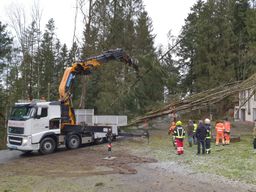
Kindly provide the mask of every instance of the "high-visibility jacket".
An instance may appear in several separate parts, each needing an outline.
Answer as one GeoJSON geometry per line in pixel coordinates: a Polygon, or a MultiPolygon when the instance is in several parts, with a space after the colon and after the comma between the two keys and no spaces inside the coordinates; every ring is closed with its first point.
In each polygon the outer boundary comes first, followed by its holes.
{"type": "Polygon", "coordinates": [[[218,134],[219,133],[224,133],[224,128],[225,130],[224,125],[223,123],[217,123],[215,127],[215,128],[218,134]]]}
{"type": "Polygon", "coordinates": [[[198,124],[196,123],[192,124],[194,125],[194,129],[193,131],[195,134],[198,127],[198,124]]]}
{"type": "Polygon", "coordinates": [[[229,121],[225,121],[224,124],[225,132],[230,132],[231,126],[230,122],[229,121]]]}
{"type": "Polygon", "coordinates": [[[177,126],[174,130],[174,134],[175,138],[180,139],[184,139],[185,137],[185,131],[183,127],[181,126],[177,126]]]}
{"type": "Polygon", "coordinates": [[[211,139],[211,125],[206,124],[205,126],[207,131],[206,135],[206,139],[211,139]]]}

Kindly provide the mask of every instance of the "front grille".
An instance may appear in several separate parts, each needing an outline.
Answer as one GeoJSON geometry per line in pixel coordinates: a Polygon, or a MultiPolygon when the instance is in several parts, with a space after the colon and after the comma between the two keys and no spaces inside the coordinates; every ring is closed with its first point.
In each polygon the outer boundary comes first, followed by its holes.
{"type": "Polygon", "coordinates": [[[20,145],[18,146],[22,145],[22,138],[9,136],[9,143],[15,145],[20,145]]]}
{"type": "Polygon", "coordinates": [[[22,127],[8,127],[8,132],[14,134],[24,134],[24,128],[22,127]]]}

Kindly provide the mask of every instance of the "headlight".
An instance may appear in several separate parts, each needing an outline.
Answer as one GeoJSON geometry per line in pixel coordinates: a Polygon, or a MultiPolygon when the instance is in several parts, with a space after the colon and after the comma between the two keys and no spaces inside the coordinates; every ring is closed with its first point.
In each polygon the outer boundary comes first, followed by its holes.
{"type": "Polygon", "coordinates": [[[31,143],[31,136],[27,136],[29,137],[23,138],[23,145],[26,145],[31,143]]]}

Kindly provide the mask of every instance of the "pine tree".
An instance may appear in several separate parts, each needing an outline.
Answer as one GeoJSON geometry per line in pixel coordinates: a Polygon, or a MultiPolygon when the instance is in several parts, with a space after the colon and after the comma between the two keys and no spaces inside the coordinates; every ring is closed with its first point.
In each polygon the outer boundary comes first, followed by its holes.
{"type": "Polygon", "coordinates": [[[55,29],[54,20],[50,19],[46,25],[46,29],[43,35],[43,37],[38,54],[38,62],[40,62],[41,66],[40,82],[45,82],[41,85],[40,90],[40,97],[44,97],[48,100],[52,100],[57,99],[56,92],[57,92],[56,87],[57,82],[55,82],[53,77],[54,77],[56,70],[60,69],[56,69],[55,56],[56,51],[55,47],[57,40],[55,36],[55,29]]]}
{"type": "Polygon", "coordinates": [[[7,61],[10,56],[12,49],[12,39],[6,30],[7,25],[2,24],[1,20],[0,23],[0,75],[0,85],[2,85],[3,78],[5,67],[7,67],[7,61]]]}
{"type": "Polygon", "coordinates": [[[6,129],[4,129],[8,112],[8,106],[9,102],[8,93],[10,92],[7,92],[8,86],[7,84],[8,78],[7,79],[10,69],[9,64],[10,62],[12,50],[12,45],[13,41],[6,29],[7,25],[2,24],[1,20],[0,22],[0,75],[0,99],[1,97],[0,104],[0,126],[2,127],[0,130],[0,148],[5,145],[4,144],[5,140],[4,138],[5,132],[6,129]]]}
{"type": "MultiPolygon", "coordinates": [[[[107,63],[93,74],[87,78],[86,99],[86,107],[92,107],[99,113],[117,114],[122,113],[126,113],[135,114],[139,107],[141,109],[146,105],[138,106],[146,100],[150,103],[153,103],[157,99],[162,100],[162,95],[163,85],[157,82],[162,82],[162,78],[150,81],[148,77],[157,75],[153,71],[158,70],[159,63],[150,64],[150,60],[155,60],[156,58],[155,50],[153,46],[152,24],[146,12],[145,11],[141,0],[128,0],[116,1],[102,0],[93,2],[93,8],[90,13],[90,21],[87,23],[85,31],[85,39],[83,49],[83,57],[88,56],[88,53],[95,55],[112,48],[122,48],[130,55],[139,59],[142,72],[151,67],[152,71],[143,78],[151,83],[156,82],[156,89],[154,93],[150,93],[152,97],[151,99],[149,93],[147,98],[137,97],[137,88],[131,86],[136,80],[136,75],[133,69],[119,62],[114,61],[107,63]],[[143,63],[144,61],[142,57],[147,52],[147,62],[143,63]]],[[[143,85],[139,85],[140,89],[143,89],[143,85]]],[[[148,89],[148,91],[152,91],[152,89],[148,89]]]]}
{"type": "Polygon", "coordinates": [[[249,50],[255,48],[249,46],[251,45],[255,42],[255,38],[251,36],[250,36],[248,31],[252,31],[256,28],[252,25],[256,22],[252,20],[255,18],[255,17],[253,13],[256,10],[251,9],[250,5],[249,0],[237,0],[239,1],[235,1],[234,8],[234,13],[233,15],[234,19],[232,23],[233,29],[233,30],[235,37],[233,47],[234,55],[232,59],[233,59],[235,74],[237,80],[243,80],[249,77],[249,74],[251,74],[249,70],[251,65],[255,65],[255,63],[251,61],[255,58],[251,57],[253,53],[249,50]]]}
{"type": "Polygon", "coordinates": [[[237,19],[233,17],[235,1],[224,1],[210,0],[206,2],[200,1],[190,10],[192,11],[187,18],[180,37],[181,41],[178,56],[182,57],[179,61],[181,69],[182,78],[182,82],[186,89],[185,92],[198,92],[235,80],[236,63],[238,62],[237,56],[234,52],[236,45],[236,33],[233,29],[233,23],[237,19]]]}
{"type": "Polygon", "coordinates": [[[27,28],[22,36],[23,47],[22,49],[23,57],[21,65],[22,79],[23,83],[23,87],[25,91],[23,94],[23,98],[28,98],[32,99],[35,95],[36,89],[36,77],[35,75],[37,71],[37,68],[35,64],[35,59],[36,51],[38,50],[37,46],[38,36],[39,31],[36,27],[35,22],[32,22],[30,26],[27,28]]]}

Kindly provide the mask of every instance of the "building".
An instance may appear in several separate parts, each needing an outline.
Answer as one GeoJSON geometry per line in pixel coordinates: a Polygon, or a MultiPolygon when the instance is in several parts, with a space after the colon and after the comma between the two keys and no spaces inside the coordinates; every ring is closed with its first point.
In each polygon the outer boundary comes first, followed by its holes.
{"type": "Polygon", "coordinates": [[[252,122],[256,120],[256,93],[252,91],[254,90],[248,89],[250,90],[241,91],[239,94],[239,106],[235,106],[235,111],[234,116],[235,120],[247,121],[252,122]]]}

